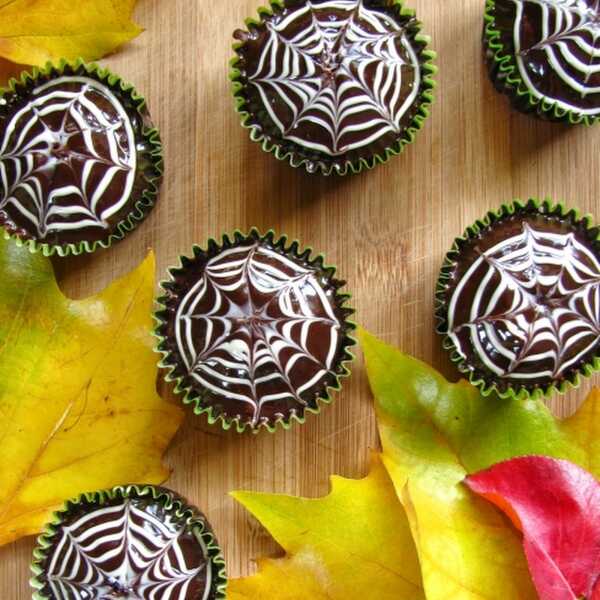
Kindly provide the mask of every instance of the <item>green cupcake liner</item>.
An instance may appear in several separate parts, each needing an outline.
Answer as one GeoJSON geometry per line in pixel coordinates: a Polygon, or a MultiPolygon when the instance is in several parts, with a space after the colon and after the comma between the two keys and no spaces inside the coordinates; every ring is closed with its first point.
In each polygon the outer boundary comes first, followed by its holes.
{"type": "Polygon", "coordinates": [[[496,0],[486,0],[484,19],[483,38],[485,57],[490,78],[497,91],[506,95],[515,109],[525,114],[533,116],[543,120],[572,125],[584,124],[590,126],[600,121],[600,115],[596,116],[586,115],[563,108],[555,101],[545,98],[539,98],[528,89],[519,72],[519,68],[515,59],[514,50],[505,47],[502,41],[502,31],[497,28],[494,13],[496,6],[496,0]]]}
{"type": "Polygon", "coordinates": [[[84,494],[66,502],[61,510],[54,513],[52,519],[38,538],[31,566],[32,576],[30,584],[34,591],[32,600],[55,600],[44,592],[46,585],[43,579],[45,562],[48,558],[54,539],[61,527],[72,511],[83,505],[100,506],[115,499],[140,498],[147,498],[161,504],[163,508],[193,533],[206,549],[207,564],[211,564],[213,582],[211,586],[211,599],[224,600],[227,580],[223,555],[210,526],[203,515],[196,509],[188,505],[182,497],[168,489],[156,486],[132,484],[84,494]]]}
{"type": "Polygon", "coordinates": [[[480,371],[475,371],[469,366],[448,334],[447,303],[447,293],[448,285],[463,247],[470,241],[478,237],[480,233],[498,221],[515,214],[540,214],[559,217],[582,227],[600,256],[600,228],[594,224],[592,215],[581,215],[577,209],[567,209],[562,202],[554,203],[548,197],[542,201],[536,198],[531,198],[526,201],[516,199],[511,203],[504,204],[496,211],[491,211],[466,229],[463,236],[456,238],[450,250],[446,255],[436,284],[435,303],[436,330],[443,338],[443,348],[449,352],[451,360],[468,379],[485,397],[493,394],[503,398],[515,398],[521,400],[532,399],[547,399],[556,394],[564,394],[570,389],[576,389],[581,383],[581,376],[589,377],[600,370],[600,349],[591,361],[568,374],[564,379],[529,388],[525,386],[511,386],[505,390],[499,389],[496,383],[488,383],[480,371]]]}
{"type": "Polygon", "coordinates": [[[56,245],[30,238],[25,238],[1,228],[5,239],[14,239],[19,246],[25,246],[32,252],[41,252],[46,256],[57,255],[61,257],[93,252],[100,248],[109,248],[113,242],[120,241],[142,221],[146,218],[155,205],[163,176],[164,166],[162,145],[158,129],[152,125],[144,97],[137,92],[132,85],[124,81],[117,75],[94,63],[86,63],[82,58],[72,62],[62,60],[57,64],[48,62],[45,68],[34,67],[31,72],[24,71],[18,79],[12,78],[8,83],[8,87],[0,90],[0,120],[6,114],[12,99],[26,93],[44,79],[48,80],[65,75],[78,75],[93,78],[107,86],[123,103],[128,110],[135,112],[142,125],[140,136],[137,140],[138,158],[136,187],[143,188],[142,192],[137,194],[137,198],[130,209],[129,214],[114,226],[114,231],[102,240],[86,241],[56,245]]]}
{"type": "Polygon", "coordinates": [[[356,329],[356,324],[347,318],[355,312],[346,305],[351,296],[338,291],[346,282],[335,279],[336,268],[325,265],[323,254],[311,258],[312,248],[301,249],[298,241],[288,242],[287,236],[282,236],[276,239],[274,230],[270,230],[263,236],[257,228],[253,228],[246,234],[237,229],[230,238],[228,234],[223,234],[221,242],[213,238],[209,238],[206,250],[197,245],[193,246],[193,257],[180,256],[179,265],[168,268],[171,279],[161,281],[159,285],[165,293],[157,299],[158,310],[154,314],[156,324],[154,335],[158,342],[155,351],[162,356],[158,366],[167,371],[163,379],[170,384],[174,384],[174,392],[182,397],[183,404],[192,405],[194,414],[207,416],[208,424],[213,425],[219,422],[224,430],[234,428],[239,434],[249,429],[255,434],[264,428],[272,434],[280,427],[288,431],[294,421],[302,425],[306,420],[306,413],[319,414],[321,410],[321,404],[330,404],[333,400],[331,393],[341,391],[341,379],[350,376],[350,366],[355,357],[349,349],[357,343],[350,333],[356,329]],[[199,391],[195,389],[188,375],[177,373],[179,362],[167,346],[168,338],[166,332],[169,310],[168,303],[171,298],[175,276],[185,271],[193,261],[209,259],[217,255],[223,250],[240,244],[251,239],[258,241],[266,241],[282,251],[287,256],[293,256],[308,265],[319,269],[336,291],[335,296],[336,304],[343,316],[341,333],[343,340],[341,344],[340,357],[335,366],[335,374],[332,380],[326,384],[321,394],[307,403],[302,415],[293,410],[287,418],[278,418],[272,422],[260,422],[255,426],[247,420],[243,420],[238,416],[231,416],[217,411],[210,401],[212,396],[207,390],[199,391]]]}
{"type": "MultiPolygon", "coordinates": [[[[299,144],[290,140],[272,141],[263,132],[263,127],[249,111],[245,91],[246,87],[241,69],[242,61],[239,51],[244,45],[244,41],[233,43],[233,50],[237,54],[230,62],[230,77],[234,99],[235,110],[239,114],[242,126],[249,131],[250,140],[260,144],[263,151],[274,155],[277,160],[286,161],[294,168],[304,167],[309,174],[319,173],[326,176],[333,174],[341,176],[360,173],[365,169],[370,170],[379,165],[386,163],[391,157],[399,155],[405,147],[413,142],[430,114],[430,108],[434,99],[433,91],[436,86],[434,76],[438,71],[433,62],[437,56],[436,52],[429,49],[430,37],[421,33],[422,23],[415,19],[415,11],[404,6],[405,0],[387,0],[387,6],[395,8],[399,18],[408,25],[409,37],[418,49],[422,74],[419,99],[415,103],[418,107],[409,126],[403,131],[393,145],[386,147],[383,152],[354,160],[342,157],[335,158],[319,152],[306,149],[299,144]],[[283,148],[284,143],[288,148],[283,148]]],[[[259,19],[249,18],[244,21],[249,32],[261,26],[264,21],[285,8],[287,0],[269,0],[269,6],[258,8],[259,19]]]]}

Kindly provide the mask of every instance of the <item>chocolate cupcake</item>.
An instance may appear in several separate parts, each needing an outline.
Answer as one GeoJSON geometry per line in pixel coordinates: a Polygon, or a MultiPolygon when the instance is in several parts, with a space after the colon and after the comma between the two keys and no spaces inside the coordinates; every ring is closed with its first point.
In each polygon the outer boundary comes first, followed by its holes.
{"type": "Polygon", "coordinates": [[[237,108],[244,127],[249,129],[251,139],[261,143],[264,150],[296,167],[303,166],[311,173],[346,175],[385,162],[412,141],[428,115],[432,97],[435,53],[427,49],[429,39],[420,33],[421,25],[400,0],[271,0],[270,9],[259,9],[260,20],[246,20],[247,30],[236,31],[235,57],[231,76],[237,108]]]}
{"type": "Polygon", "coordinates": [[[159,134],[153,127],[144,100],[132,87],[104,69],[80,61],[74,64],[63,63],[21,75],[20,81],[12,80],[0,97],[0,223],[7,235],[14,236],[34,249],[40,249],[47,255],[57,253],[61,256],[94,251],[98,246],[107,247],[114,241],[121,239],[145,217],[154,205],[162,175],[162,155],[159,134]]]}
{"type": "Polygon", "coordinates": [[[67,503],[64,509],[57,513],[38,540],[32,567],[34,577],[31,582],[36,600],[77,600],[119,598],[154,598],[162,600],[212,600],[225,598],[226,579],[222,555],[209,525],[203,515],[168,489],[131,485],[84,495],[67,503]]]}
{"type": "Polygon", "coordinates": [[[263,236],[253,229],[247,236],[237,231],[232,239],[224,235],[221,244],[211,239],[206,250],[194,246],[192,258],[181,257],[181,266],[170,269],[171,280],[160,283],[166,294],[159,299],[160,309],[157,313],[158,350],[164,356],[159,366],[169,369],[165,379],[176,382],[175,391],[184,394],[184,403],[194,403],[196,414],[207,413],[210,424],[220,420],[226,430],[234,423],[237,430],[266,428],[272,432],[279,423],[287,429],[292,420],[303,422],[307,412],[318,413],[320,400],[329,402],[329,389],[339,389],[339,377],[349,374],[345,364],[353,358],[348,349],[354,342],[349,335],[355,326],[347,320],[353,311],[345,306],[348,296],[338,292],[345,283],[334,278],[335,269],[324,265],[322,257],[311,258],[309,250],[300,251],[297,241],[288,245],[285,237],[276,239],[272,231],[263,236]]]}
{"type": "Polygon", "coordinates": [[[589,217],[580,218],[577,212],[546,201],[529,200],[508,205],[478,221],[457,240],[447,256],[438,282],[437,303],[438,331],[445,336],[444,344],[461,371],[487,395],[493,391],[504,397],[538,397],[578,385],[581,374],[588,375],[600,367],[600,246],[598,228],[593,226],[589,217]]]}
{"type": "Polygon", "coordinates": [[[485,16],[484,43],[491,78],[498,90],[508,95],[517,110],[545,119],[573,124],[581,123],[592,124],[600,118],[600,55],[597,42],[600,37],[600,5],[597,0],[487,0],[485,16]]]}

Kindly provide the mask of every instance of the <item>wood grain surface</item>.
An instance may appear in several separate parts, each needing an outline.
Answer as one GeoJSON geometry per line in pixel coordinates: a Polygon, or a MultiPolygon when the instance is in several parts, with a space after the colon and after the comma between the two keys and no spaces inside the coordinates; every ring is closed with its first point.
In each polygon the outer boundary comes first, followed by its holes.
{"type": "MultiPolygon", "coordinates": [[[[442,258],[455,236],[484,213],[515,197],[550,196],[600,216],[600,128],[570,128],[540,122],[512,112],[488,81],[481,57],[482,0],[411,0],[438,55],[437,97],[431,116],[416,143],[386,165],[363,175],[329,179],[306,174],[274,159],[249,140],[233,110],[228,75],[232,32],[257,10],[259,0],[140,0],[136,15],[145,32],[129,46],[102,62],[134,83],[146,97],[156,124],[160,127],[166,153],[166,176],[159,204],[138,230],[113,248],[90,256],[55,261],[62,288],[77,298],[100,289],[138,264],[150,247],[157,253],[157,278],[194,244],[237,228],[273,228],[325,253],[328,262],[337,265],[351,292],[358,322],[385,340],[430,363],[455,380],[457,376],[434,333],[433,298],[435,282],[442,258]]],[[[253,572],[256,557],[279,552],[267,534],[227,495],[230,490],[245,489],[315,496],[326,494],[330,473],[356,478],[366,474],[369,449],[378,446],[373,409],[361,357],[334,404],[290,431],[254,436],[225,432],[190,414],[166,456],[173,473],[167,484],[206,512],[224,549],[231,578],[253,572]]],[[[31,538],[0,549],[0,600],[23,600],[32,596],[28,586],[31,538]]],[[[577,391],[551,402],[556,414],[570,415],[589,389],[590,382],[577,391]]]]}

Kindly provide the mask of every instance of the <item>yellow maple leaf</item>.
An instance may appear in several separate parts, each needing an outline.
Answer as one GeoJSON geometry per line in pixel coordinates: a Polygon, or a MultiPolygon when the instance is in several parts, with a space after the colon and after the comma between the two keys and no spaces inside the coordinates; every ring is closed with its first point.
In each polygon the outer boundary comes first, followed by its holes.
{"type": "Polygon", "coordinates": [[[331,477],[331,493],[324,498],[310,499],[281,495],[238,492],[234,495],[269,531],[289,555],[280,559],[266,559],[259,561],[260,572],[253,576],[231,581],[228,590],[228,600],[266,599],[291,600],[351,600],[419,600],[424,599],[417,557],[404,511],[396,499],[393,486],[378,456],[374,455],[370,474],[363,480],[353,480],[336,477],[331,477]]]}
{"type": "Polygon", "coordinates": [[[465,382],[451,383],[429,366],[385,344],[362,330],[359,337],[365,354],[370,383],[375,397],[378,422],[383,448],[383,460],[407,513],[420,560],[425,591],[428,600],[537,600],[537,596],[530,578],[519,534],[505,517],[490,504],[471,493],[462,483],[466,475],[511,457],[535,454],[565,458],[582,465],[598,475],[600,445],[597,440],[599,407],[599,394],[595,391],[577,415],[563,423],[555,419],[543,403],[536,400],[521,401],[482,396],[477,389],[465,382]]]}
{"type": "Polygon", "coordinates": [[[16,63],[42,66],[49,61],[57,62],[62,58],[74,60],[80,57],[87,61],[101,58],[135,37],[142,31],[131,19],[136,0],[41,0],[0,0],[0,56],[16,63]]]}
{"type": "Polygon", "coordinates": [[[0,545],[37,532],[64,500],[85,492],[125,483],[160,483],[169,473],[161,462],[162,454],[181,423],[183,414],[180,408],[161,399],[156,392],[157,359],[152,350],[151,319],[154,279],[154,258],[152,254],[134,271],[95,296],[79,301],[67,299],[58,288],[49,259],[19,247],[12,241],[0,240],[0,421],[0,545]]]}

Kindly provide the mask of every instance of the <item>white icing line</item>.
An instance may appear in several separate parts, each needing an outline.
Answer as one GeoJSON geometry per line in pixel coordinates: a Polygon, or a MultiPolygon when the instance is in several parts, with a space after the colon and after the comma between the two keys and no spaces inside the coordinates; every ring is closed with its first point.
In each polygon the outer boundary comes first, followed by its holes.
{"type": "Polygon", "coordinates": [[[87,227],[109,228],[108,219],[122,209],[130,197],[135,181],[137,161],[134,131],[128,116],[120,102],[109,88],[92,78],[64,76],[52,80],[34,89],[29,103],[11,117],[0,143],[0,210],[12,207],[27,218],[33,231],[37,232],[38,237],[43,238],[51,226],[53,231],[70,230],[87,227]],[[51,152],[54,144],[60,145],[71,136],[81,134],[81,131],[66,130],[65,125],[69,119],[81,128],[90,127],[85,115],[89,113],[101,128],[93,135],[88,131],[82,137],[87,152],[92,157],[100,159],[93,137],[103,135],[108,147],[109,155],[102,160],[112,162],[112,166],[107,167],[91,158],[80,157],[84,163],[81,183],[54,189],[46,197],[42,193],[42,184],[36,186],[35,199],[29,192],[24,177],[34,177],[39,183],[37,172],[30,173],[33,164],[32,153],[45,156],[46,164],[40,169],[47,177],[60,163],[60,159],[53,159],[51,152]],[[102,201],[106,202],[106,191],[117,175],[126,171],[122,190],[99,215],[97,205],[102,201]],[[90,92],[99,95],[109,104],[114,113],[115,123],[108,121],[101,110],[85,96],[90,92]],[[55,202],[60,199],[72,195],[87,217],[72,222],[73,210],[55,202]],[[60,131],[51,129],[43,118],[66,112],[60,131]],[[95,189],[90,189],[90,178],[94,168],[107,168],[99,184],[95,189]],[[10,182],[4,162],[13,160],[19,167],[10,182]],[[125,137],[127,145],[126,152],[118,145],[115,136],[119,133],[125,137]],[[61,91],[56,88],[66,82],[75,87],[74,91],[61,91]],[[27,143],[26,136],[36,127],[42,131],[27,143]],[[21,163],[31,165],[31,169],[21,169],[21,163]],[[16,195],[19,190],[25,191],[28,196],[16,195]],[[21,133],[15,138],[14,133],[17,129],[21,133]]]}
{"type": "Polygon", "coordinates": [[[587,85],[591,76],[600,71],[600,48],[598,44],[600,37],[600,22],[593,19],[594,15],[589,7],[585,7],[577,0],[555,0],[551,3],[546,0],[511,0],[515,5],[515,19],[513,35],[516,62],[521,76],[528,90],[538,99],[546,99],[555,103],[561,108],[592,116],[600,114],[600,105],[592,108],[584,108],[560,98],[550,97],[538,90],[533,82],[527,60],[527,49],[522,47],[521,32],[523,25],[523,14],[525,5],[539,5],[542,17],[542,44],[549,64],[560,79],[583,99],[586,95],[600,93],[600,86],[595,87],[587,85]],[[568,39],[587,55],[589,60],[583,62],[571,52],[569,45],[564,42],[568,39]],[[594,46],[590,46],[582,36],[585,31],[590,32],[594,38],[594,46]],[[567,72],[564,65],[569,65],[578,75],[567,72]]]}
{"type": "Polygon", "coordinates": [[[181,300],[175,316],[175,339],[178,351],[191,377],[203,387],[218,395],[237,400],[254,407],[254,422],[258,422],[264,402],[290,397],[303,404],[300,394],[322,378],[333,365],[338,348],[341,325],[327,294],[316,279],[313,271],[260,244],[256,244],[223,250],[208,262],[201,278],[181,300]],[[328,347],[319,349],[319,355],[325,356],[323,365],[308,346],[311,328],[317,326],[329,329],[328,347]],[[312,363],[309,380],[295,390],[291,382],[295,379],[295,367],[302,358],[303,368],[312,363]],[[206,312],[206,302],[214,294],[216,298],[213,309],[206,312]],[[189,325],[193,320],[205,324],[194,333],[189,325]],[[274,318],[269,312],[270,305],[284,316],[274,318]],[[261,297],[261,304],[255,307],[250,299],[261,297]],[[268,390],[256,389],[269,382],[268,390]],[[212,327],[218,321],[224,327],[212,327]],[[242,300],[242,305],[236,305],[237,299],[242,300]],[[227,279],[227,284],[218,283],[227,279]]]}
{"type": "Polygon", "coordinates": [[[129,499],[121,504],[111,507],[99,507],[59,530],[59,539],[55,544],[47,572],[50,587],[57,598],[71,598],[81,600],[92,597],[112,596],[113,588],[112,583],[118,582],[125,590],[133,586],[139,600],[185,600],[189,585],[206,569],[206,581],[202,598],[207,600],[212,583],[212,569],[204,540],[196,537],[207,563],[188,568],[178,540],[185,529],[177,526],[174,532],[167,522],[163,522],[151,513],[136,507],[129,499]],[[101,523],[86,530],[86,524],[93,519],[99,519],[101,523]],[[117,558],[117,568],[109,569],[110,562],[117,558]],[[113,548],[101,551],[107,544],[113,548]]]}
{"type": "Polygon", "coordinates": [[[418,58],[404,32],[384,13],[366,8],[361,0],[340,0],[336,2],[310,3],[289,13],[281,22],[267,22],[269,39],[263,48],[254,72],[249,75],[249,82],[255,86],[270,117],[285,138],[317,151],[334,156],[365,147],[391,131],[399,133],[401,120],[418,98],[421,80],[421,69],[418,58]],[[340,63],[332,66],[337,77],[343,74],[347,80],[332,87],[317,72],[317,64],[321,64],[324,55],[330,55],[335,44],[341,44],[340,63]],[[329,142],[324,144],[294,132],[304,121],[325,131],[329,142]],[[283,122],[268,98],[273,92],[289,108],[292,117],[289,122],[283,122]],[[299,31],[293,38],[287,37],[287,29],[292,27],[306,15],[308,10],[312,12],[312,26],[299,31]],[[403,69],[409,69],[414,78],[410,92],[398,107],[403,79],[403,69]],[[318,19],[330,9],[343,13],[337,21],[329,18],[322,22],[318,19]],[[358,112],[370,114],[362,125],[353,124],[351,117],[358,112]],[[377,64],[374,82],[371,86],[366,78],[366,71],[377,64]],[[390,101],[385,101],[390,89],[395,90],[390,101]],[[352,134],[356,139],[351,142],[343,139],[352,134]],[[368,24],[376,33],[368,30],[368,24]],[[396,30],[390,34],[389,27],[396,30]],[[363,136],[355,134],[365,131],[363,136]]]}
{"type": "Polygon", "coordinates": [[[470,342],[479,359],[497,376],[523,380],[560,376],[596,345],[600,335],[600,265],[595,255],[571,234],[558,234],[537,230],[525,223],[521,233],[499,242],[476,259],[457,284],[448,303],[448,335],[464,358],[469,354],[468,350],[461,347],[459,333],[464,326],[468,329],[470,342]],[[590,343],[574,357],[569,357],[568,352],[578,340],[591,337],[590,343]],[[470,306],[469,321],[457,322],[457,311],[464,306],[470,306]],[[544,290],[551,300],[558,294],[558,305],[540,303],[539,290],[544,290]],[[531,374],[525,371],[526,366],[536,362],[551,367],[531,374]],[[506,327],[513,339],[506,340],[498,331],[499,322],[506,327]],[[512,343],[520,340],[521,349],[518,357],[513,350],[512,343]],[[576,288],[566,289],[565,277],[573,280],[576,288]],[[508,299],[511,307],[499,308],[500,301],[508,299]],[[500,275],[500,282],[496,283],[495,274],[500,275]],[[483,306],[483,297],[490,298],[483,306]],[[485,344],[480,341],[484,332],[485,344]]]}

